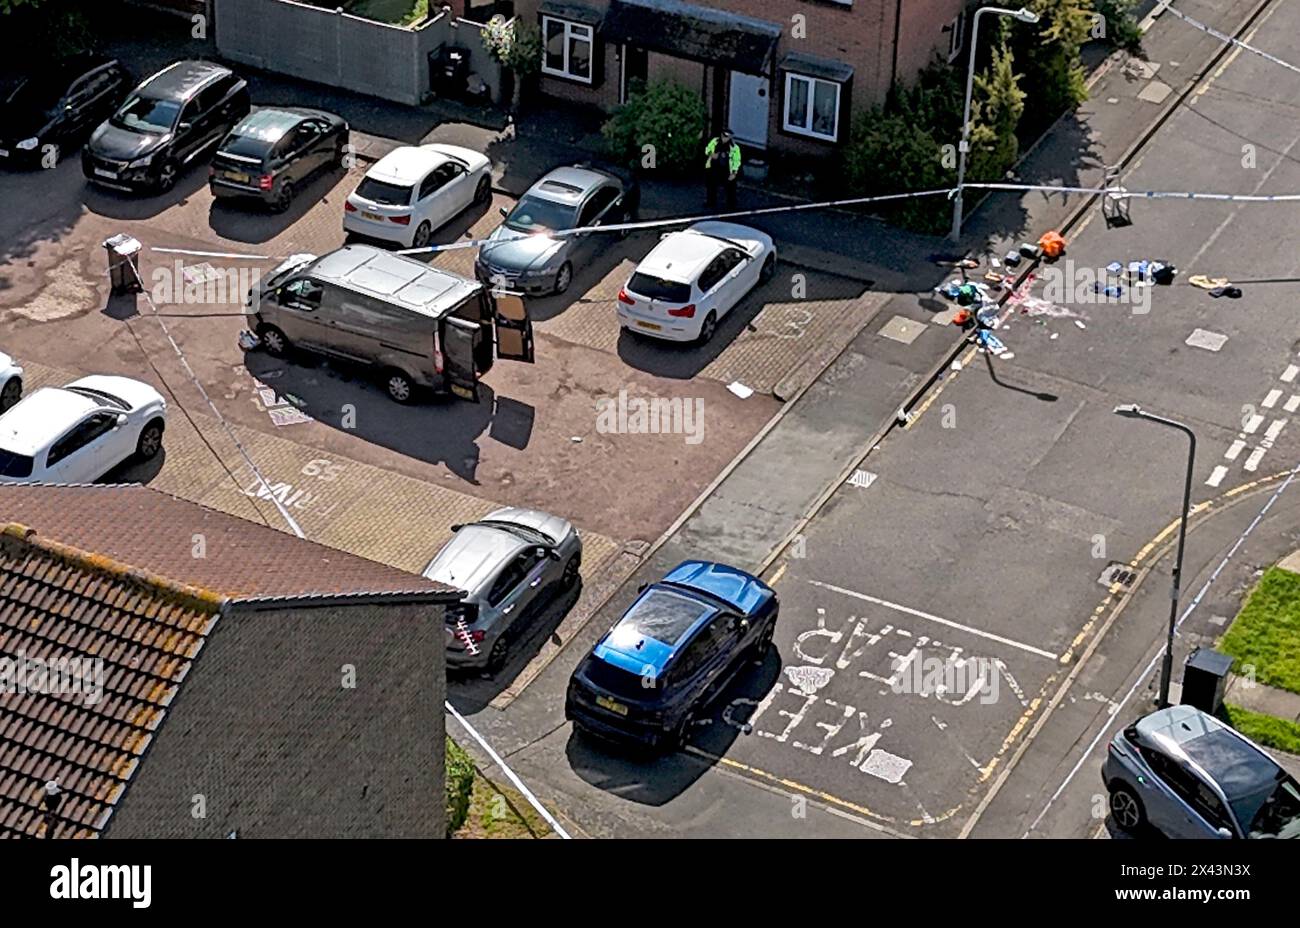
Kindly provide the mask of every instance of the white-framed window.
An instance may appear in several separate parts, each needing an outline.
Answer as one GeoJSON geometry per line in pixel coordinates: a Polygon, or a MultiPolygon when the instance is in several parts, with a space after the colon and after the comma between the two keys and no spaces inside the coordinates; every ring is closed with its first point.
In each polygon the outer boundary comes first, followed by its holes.
{"type": "Polygon", "coordinates": [[[964,10],[953,19],[945,29],[949,36],[949,46],[947,56],[949,62],[953,61],[962,53],[964,42],[964,26],[966,13],[964,10]]]}
{"type": "Polygon", "coordinates": [[[544,47],[542,65],[542,71],[547,74],[589,84],[593,82],[593,63],[594,31],[592,26],[568,21],[544,15],[542,21],[544,47]]]}
{"type": "Polygon", "coordinates": [[[783,126],[786,131],[826,141],[836,142],[838,136],[841,84],[791,72],[786,73],[783,126]]]}

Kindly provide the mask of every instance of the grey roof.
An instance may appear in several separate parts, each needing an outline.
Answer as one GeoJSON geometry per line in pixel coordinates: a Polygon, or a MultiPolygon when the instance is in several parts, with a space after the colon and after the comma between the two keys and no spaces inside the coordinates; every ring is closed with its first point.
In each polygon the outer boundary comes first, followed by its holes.
{"type": "Polygon", "coordinates": [[[213,81],[231,73],[225,66],[212,62],[190,59],[177,62],[152,76],[140,90],[144,96],[188,99],[200,89],[213,81]]]}
{"type": "Polygon", "coordinates": [[[782,25],[756,18],[671,0],[612,0],[600,31],[606,39],[656,51],[669,55],[707,63],[724,65],[732,70],[763,76],[770,75],[776,47],[782,32],[782,25]]]}
{"type": "Polygon", "coordinates": [[[318,258],[309,268],[312,276],[338,284],[354,291],[387,300],[394,300],[414,312],[436,319],[461,303],[463,299],[482,288],[481,284],[370,245],[354,244],[345,246],[318,258]]]}
{"type": "Polygon", "coordinates": [[[851,65],[832,59],[800,53],[791,53],[784,55],[780,63],[780,69],[844,84],[852,78],[854,70],[851,65]]]}
{"type": "Polygon", "coordinates": [[[597,25],[602,21],[604,14],[602,10],[574,0],[544,0],[540,8],[541,12],[574,22],[590,25],[597,25]]]}

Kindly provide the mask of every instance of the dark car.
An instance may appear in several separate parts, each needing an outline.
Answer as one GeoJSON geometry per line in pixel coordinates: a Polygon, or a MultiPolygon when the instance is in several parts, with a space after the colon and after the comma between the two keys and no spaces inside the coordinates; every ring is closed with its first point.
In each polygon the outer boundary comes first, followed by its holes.
{"type": "Polygon", "coordinates": [[[83,173],[91,182],[119,189],[164,192],[173,187],[182,169],[214,146],[251,110],[247,82],[222,65],[198,60],[183,60],[164,69],[140,84],[109,119],[96,128],[82,152],[83,173]]]}
{"type": "Polygon", "coordinates": [[[54,166],[64,153],[79,146],[100,123],[118,107],[132,82],[129,73],[115,59],[83,53],[53,63],[38,72],[25,75],[0,98],[0,164],[29,167],[39,165],[54,166]]]}
{"type": "Polygon", "coordinates": [[[621,172],[581,165],[554,169],[529,188],[510,211],[503,210],[504,220],[482,246],[475,264],[476,274],[483,282],[530,295],[561,294],[569,287],[575,267],[580,265],[611,240],[610,234],[591,232],[557,238],[546,233],[569,229],[635,221],[640,190],[632,177],[621,172]]]}
{"type": "Polygon", "coordinates": [[[214,155],[209,174],[209,185],[214,198],[258,199],[279,213],[289,208],[296,192],[319,172],[343,165],[350,129],[344,118],[324,111],[295,108],[262,108],[247,116],[234,127],[221,143],[214,155]]]}
{"type": "Polygon", "coordinates": [[[600,639],[572,675],[566,695],[565,715],[579,730],[615,741],[628,742],[654,750],[669,750],[686,746],[697,714],[749,660],[760,660],[770,647],[780,607],[774,590],[743,570],[712,562],[687,561],[674,568],[664,579],[646,587],[620,620],[600,639]]]}

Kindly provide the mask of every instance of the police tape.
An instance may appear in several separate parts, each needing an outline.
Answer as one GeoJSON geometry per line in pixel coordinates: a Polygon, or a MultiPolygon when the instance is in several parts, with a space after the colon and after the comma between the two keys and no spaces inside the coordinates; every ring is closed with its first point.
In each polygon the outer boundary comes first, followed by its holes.
{"type": "Polygon", "coordinates": [[[1183,13],[1171,6],[1166,6],[1165,11],[1172,14],[1189,25],[1209,34],[1214,37],[1265,59],[1300,74],[1300,67],[1293,64],[1226,34],[1183,13]]]}

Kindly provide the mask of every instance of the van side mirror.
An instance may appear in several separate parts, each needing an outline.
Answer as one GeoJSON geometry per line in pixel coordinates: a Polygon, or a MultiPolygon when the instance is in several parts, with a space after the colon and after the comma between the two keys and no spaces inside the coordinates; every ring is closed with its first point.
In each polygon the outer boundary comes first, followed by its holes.
{"type": "Polygon", "coordinates": [[[498,210],[500,214],[503,218],[508,216],[508,211],[506,207],[502,206],[498,210]]]}

